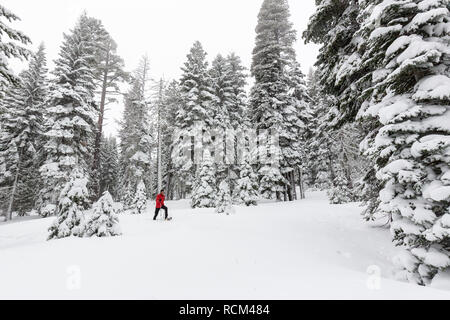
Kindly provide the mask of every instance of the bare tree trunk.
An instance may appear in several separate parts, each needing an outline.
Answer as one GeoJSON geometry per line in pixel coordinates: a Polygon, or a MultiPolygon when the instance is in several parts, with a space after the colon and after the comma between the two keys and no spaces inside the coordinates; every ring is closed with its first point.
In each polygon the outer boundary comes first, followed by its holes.
{"type": "MultiPolygon", "coordinates": [[[[100,165],[101,139],[102,141],[103,130],[104,116],[106,100],[108,80],[108,72],[110,57],[110,48],[111,44],[109,44],[107,51],[107,55],[106,59],[105,68],[103,74],[102,86],[101,99],[99,109],[99,113],[97,125],[97,130],[95,140],[94,152],[93,159],[93,170],[95,178],[98,179],[98,172],[100,165]]],[[[99,181],[94,181],[94,196],[96,201],[100,196],[99,191],[99,181]]]]}
{"type": "MultiPolygon", "coordinates": [[[[175,200],[176,192],[176,187],[177,187],[175,178],[174,177],[173,163],[172,162],[171,156],[169,156],[167,166],[166,189],[168,193],[168,196],[170,200],[175,200]]],[[[169,151],[170,151],[169,155],[171,155],[173,151],[173,147],[170,147],[169,151]]]]}
{"type": "MultiPolygon", "coordinates": [[[[151,197],[155,194],[154,177],[154,170],[149,170],[148,177],[149,181],[148,179],[147,192],[150,194],[147,196],[151,197]]],[[[150,148],[149,157],[149,163],[152,163],[152,148],[151,150],[150,148]]],[[[156,192],[156,195],[160,193],[158,192],[156,192]]],[[[152,146],[151,148],[154,146],[152,144],[152,146]]]]}
{"type": "Polygon", "coordinates": [[[298,177],[299,193],[300,199],[303,199],[302,180],[301,170],[299,167],[298,172],[298,177]]]}
{"type": "MultiPolygon", "coordinates": [[[[287,200],[288,202],[289,197],[290,189],[289,191],[290,186],[289,185],[285,185],[283,194],[285,203],[287,200]]],[[[285,179],[286,181],[287,179],[287,175],[283,175],[285,179]]]]}
{"type": "Polygon", "coordinates": [[[292,183],[292,177],[291,179],[292,173],[293,172],[290,172],[285,175],[285,179],[290,183],[286,186],[285,191],[285,201],[293,201],[294,199],[294,194],[295,184],[292,183]]]}
{"type": "Polygon", "coordinates": [[[169,200],[173,200],[174,198],[172,187],[172,183],[171,178],[172,180],[172,174],[169,169],[167,176],[166,185],[165,187],[168,197],[169,200]]]}
{"type": "Polygon", "coordinates": [[[185,183],[182,181],[180,181],[180,199],[184,199],[186,198],[185,191],[185,183]]]}
{"type": "Polygon", "coordinates": [[[330,177],[331,183],[334,187],[335,185],[335,179],[336,177],[333,166],[333,162],[331,150],[329,148],[328,153],[328,162],[330,177]]]}
{"type": "Polygon", "coordinates": [[[298,168],[299,178],[300,195],[300,199],[304,199],[306,198],[305,195],[304,185],[303,178],[302,168],[300,167],[298,168]]]}
{"type": "Polygon", "coordinates": [[[296,188],[295,177],[295,171],[292,171],[289,176],[291,187],[292,185],[293,191],[292,189],[293,193],[293,198],[294,200],[298,200],[297,192],[296,188]]]}
{"type": "Polygon", "coordinates": [[[281,195],[283,193],[279,191],[276,191],[276,200],[278,201],[282,201],[281,195]]]}
{"type": "Polygon", "coordinates": [[[7,214],[7,218],[10,220],[12,220],[12,211],[15,195],[17,187],[18,180],[19,176],[20,166],[20,155],[19,157],[19,161],[18,163],[14,181],[13,187],[9,203],[8,208],[7,214]]]}

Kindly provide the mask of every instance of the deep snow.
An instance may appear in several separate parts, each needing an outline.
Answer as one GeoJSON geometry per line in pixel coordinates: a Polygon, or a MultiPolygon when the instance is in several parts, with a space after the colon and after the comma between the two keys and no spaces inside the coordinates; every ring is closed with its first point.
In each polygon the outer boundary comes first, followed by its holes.
{"type": "Polygon", "coordinates": [[[0,224],[0,299],[24,298],[89,299],[97,298],[142,299],[450,299],[450,292],[421,287],[393,280],[393,266],[391,260],[398,250],[391,245],[389,230],[367,225],[360,216],[361,209],[357,204],[329,205],[323,192],[308,193],[308,199],[291,203],[264,203],[252,208],[237,207],[235,216],[216,215],[213,209],[190,210],[187,201],[169,202],[170,213],[175,218],[173,222],[152,221],[153,212],[151,208],[143,215],[120,215],[123,236],[112,238],[46,240],[47,230],[54,218],[0,224]],[[376,274],[379,269],[382,277],[378,285],[376,274]]]}

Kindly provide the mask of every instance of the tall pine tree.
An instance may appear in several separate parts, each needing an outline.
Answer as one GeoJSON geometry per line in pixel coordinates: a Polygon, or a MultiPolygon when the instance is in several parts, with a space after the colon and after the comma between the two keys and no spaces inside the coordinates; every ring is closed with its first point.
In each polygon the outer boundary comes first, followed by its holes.
{"type": "Polygon", "coordinates": [[[2,128],[0,140],[0,167],[7,169],[1,173],[0,184],[7,190],[7,202],[9,211],[13,210],[22,215],[33,209],[40,189],[41,183],[38,170],[42,157],[41,149],[43,144],[42,136],[45,103],[48,95],[48,89],[46,59],[43,45],[40,45],[38,51],[33,55],[27,70],[21,73],[19,83],[11,87],[4,101],[7,108],[2,117],[2,128]]]}
{"type": "Polygon", "coordinates": [[[47,205],[55,204],[58,197],[57,193],[68,180],[70,173],[77,168],[80,173],[89,175],[92,162],[92,148],[95,135],[95,122],[97,111],[93,100],[95,87],[93,70],[95,66],[94,54],[98,39],[95,33],[97,29],[93,27],[92,19],[84,13],[79,19],[75,27],[69,34],[65,34],[59,57],[55,62],[54,79],[51,85],[45,136],[47,141],[44,147],[46,158],[44,165],[39,169],[46,184],[41,193],[41,213],[48,214],[47,205]]]}
{"type": "Polygon", "coordinates": [[[256,44],[253,54],[252,73],[255,79],[255,84],[251,91],[251,120],[257,130],[267,130],[270,135],[280,137],[280,144],[281,162],[271,161],[273,163],[263,163],[259,172],[261,180],[262,194],[272,199],[275,195],[280,201],[282,194],[289,182],[283,175],[293,170],[292,165],[289,160],[293,148],[289,125],[294,107],[289,96],[289,78],[287,74],[287,69],[295,59],[295,52],[293,46],[296,39],[296,33],[293,29],[293,25],[289,20],[290,14],[287,0],[265,0],[258,17],[256,44]]]}
{"type": "MultiPolygon", "coordinates": [[[[297,199],[296,184],[296,177],[298,177],[299,182],[302,192],[303,180],[303,168],[306,162],[305,145],[306,136],[311,114],[310,106],[311,100],[307,92],[305,77],[298,62],[293,61],[287,69],[287,73],[289,88],[288,97],[290,97],[290,103],[282,111],[285,127],[281,134],[280,140],[282,148],[284,163],[283,168],[284,176],[287,181],[285,195],[285,199],[287,198],[291,201],[297,199]]],[[[301,195],[303,198],[303,191],[301,195]]]]}
{"type": "MultiPolygon", "coordinates": [[[[181,171],[182,179],[184,182],[181,188],[183,194],[191,192],[196,169],[193,153],[194,153],[194,145],[199,143],[203,140],[203,132],[210,132],[213,125],[214,112],[213,103],[214,96],[210,78],[208,71],[208,63],[206,59],[207,54],[204,50],[200,42],[196,41],[193,46],[182,69],[183,73],[180,80],[181,93],[183,102],[182,108],[179,108],[176,119],[178,131],[178,136],[175,140],[175,150],[174,165],[181,171]],[[189,153],[181,157],[177,155],[183,154],[183,150],[189,153]],[[200,132],[196,132],[198,127],[200,127],[200,132]],[[193,138],[198,141],[193,143],[193,138]]],[[[212,141],[202,141],[206,146],[212,141]]]]}
{"type": "Polygon", "coordinates": [[[149,64],[148,57],[144,56],[141,61],[139,66],[132,76],[131,86],[128,92],[125,96],[125,108],[119,134],[120,140],[120,170],[121,198],[125,203],[126,206],[130,206],[139,183],[144,184],[146,193],[150,190],[153,194],[152,185],[152,179],[151,154],[154,143],[150,132],[149,117],[149,101],[148,94],[150,78],[149,73],[150,69],[149,64]]]}
{"type": "Polygon", "coordinates": [[[181,198],[182,196],[180,189],[183,183],[180,179],[180,175],[178,173],[174,164],[173,154],[175,145],[175,140],[176,122],[172,121],[175,119],[179,109],[182,105],[182,97],[180,87],[177,81],[172,81],[165,87],[163,95],[163,111],[161,114],[161,141],[162,148],[161,152],[162,162],[163,184],[166,190],[168,200],[176,197],[181,198]]]}
{"type": "Polygon", "coordinates": [[[376,117],[381,124],[375,138],[369,140],[372,151],[376,158],[376,176],[382,184],[379,210],[391,216],[393,221],[391,227],[395,243],[406,248],[408,252],[397,260],[409,280],[421,284],[428,284],[439,271],[447,269],[450,265],[448,222],[450,202],[450,161],[449,157],[450,143],[449,113],[450,109],[450,68],[448,47],[450,15],[448,1],[366,1],[366,6],[372,13],[365,21],[363,30],[367,37],[365,61],[371,61],[377,70],[372,74],[372,84],[369,90],[370,96],[366,101],[365,114],[369,117],[376,117]]]}

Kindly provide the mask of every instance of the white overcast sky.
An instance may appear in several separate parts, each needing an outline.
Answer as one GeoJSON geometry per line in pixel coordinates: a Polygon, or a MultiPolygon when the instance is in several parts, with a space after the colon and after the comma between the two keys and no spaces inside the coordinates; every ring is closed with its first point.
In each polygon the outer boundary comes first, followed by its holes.
{"type": "MultiPolygon", "coordinates": [[[[41,42],[45,43],[51,69],[63,39],[63,34],[73,27],[79,15],[85,10],[89,15],[100,19],[118,44],[118,52],[125,60],[127,70],[133,70],[144,53],[149,55],[151,66],[151,74],[153,78],[177,79],[180,75],[180,69],[193,42],[199,40],[207,51],[210,62],[218,53],[227,54],[233,51],[241,57],[246,67],[250,67],[258,13],[264,0],[1,0],[3,5],[20,17],[22,21],[14,23],[13,27],[26,33],[33,41],[33,50],[41,42]]],[[[298,33],[298,40],[296,46],[298,57],[305,73],[314,64],[318,51],[317,45],[304,45],[301,35],[307,24],[309,17],[315,10],[315,0],[290,0],[291,19],[298,33]]],[[[107,133],[114,134],[117,126],[115,120],[120,119],[121,107],[116,105],[108,114],[107,133]]],[[[12,64],[16,69],[20,68],[18,64],[12,64]]]]}

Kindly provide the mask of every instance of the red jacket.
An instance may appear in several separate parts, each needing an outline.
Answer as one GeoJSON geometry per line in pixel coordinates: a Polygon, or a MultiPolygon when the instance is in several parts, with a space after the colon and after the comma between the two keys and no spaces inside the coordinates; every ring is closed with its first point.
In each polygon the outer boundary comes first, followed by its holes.
{"type": "Polygon", "coordinates": [[[158,194],[156,200],[156,208],[160,208],[164,206],[165,196],[161,194],[158,194]]]}

